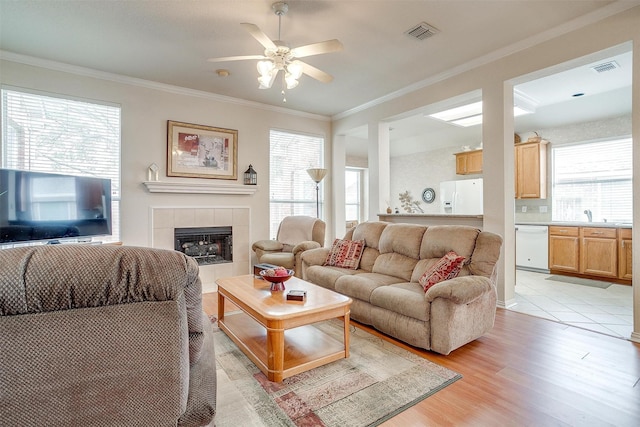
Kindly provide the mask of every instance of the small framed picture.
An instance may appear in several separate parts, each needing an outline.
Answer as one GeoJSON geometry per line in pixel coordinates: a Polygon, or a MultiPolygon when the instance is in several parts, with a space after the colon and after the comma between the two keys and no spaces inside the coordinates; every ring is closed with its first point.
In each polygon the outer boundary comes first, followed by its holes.
{"type": "Polygon", "coordinates": [[[238,131],[234,130],[172,121],[167,122],[167,176],[221,179],[237,180],[237,169],[238,131]]]}

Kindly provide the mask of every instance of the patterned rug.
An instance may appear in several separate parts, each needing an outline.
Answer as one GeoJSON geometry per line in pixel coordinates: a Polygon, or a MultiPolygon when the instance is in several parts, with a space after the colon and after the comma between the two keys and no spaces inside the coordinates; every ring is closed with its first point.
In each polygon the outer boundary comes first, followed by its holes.
{"type": "MultiPolygon", "coordinates": [[[[376,426],[458,380],[461,375],[433,363],[358,328],[352,327],[351,332],[349,357],[286,379],[281,383],[270,382],[221,330],[214,332],[216,350],[218,389],[216,427],[275,426],[352,427],[376,426]]],[[[338,319],[313,325],[341,341],[343,332],[342,322],[338,319]]]]}

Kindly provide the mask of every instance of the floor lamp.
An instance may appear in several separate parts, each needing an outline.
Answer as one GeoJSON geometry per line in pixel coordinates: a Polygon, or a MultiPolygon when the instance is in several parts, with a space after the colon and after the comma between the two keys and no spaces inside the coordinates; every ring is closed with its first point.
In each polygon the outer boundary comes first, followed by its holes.
{"type": "Polygon", "coordinates": [[[317,214],[317,218],[319,218],[319,184],[326,175],[328,171],[327,169],[319,168],[311,168],[306,171],[312,179],[316,184],[316,200],[317,214]]]}

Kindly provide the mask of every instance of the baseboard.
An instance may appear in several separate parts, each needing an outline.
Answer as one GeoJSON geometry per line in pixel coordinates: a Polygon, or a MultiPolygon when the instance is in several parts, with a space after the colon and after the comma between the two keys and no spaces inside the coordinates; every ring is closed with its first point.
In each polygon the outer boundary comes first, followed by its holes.
{"type": "Polygon", "coordinates": [[[506,301],[497,300],[496,306],[500,308],[507,309],[511,308],[517,305],[517,302],[515,298],[513,298],[506,301]]]}

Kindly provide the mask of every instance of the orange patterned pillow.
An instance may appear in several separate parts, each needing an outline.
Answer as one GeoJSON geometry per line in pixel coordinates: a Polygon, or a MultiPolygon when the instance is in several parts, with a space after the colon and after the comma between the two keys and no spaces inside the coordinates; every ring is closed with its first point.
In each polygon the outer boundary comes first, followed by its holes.
{"type": "Polygon", "coordinates": [[[328,255],[323,265],[340,267],[352,269],[357,269],[365,246],[364,240],[349,240],[335,239],[328,255]]]}
{"type": "Polygon", "coordinates": [[[424,291],[427,292],[429,288],[439,282],[457,277],[461,269],[465,259],[464,257],[460,256],[453,251],[450,251],[423,274],[419,280],[419,282],[423,287],[424,291]]]}

